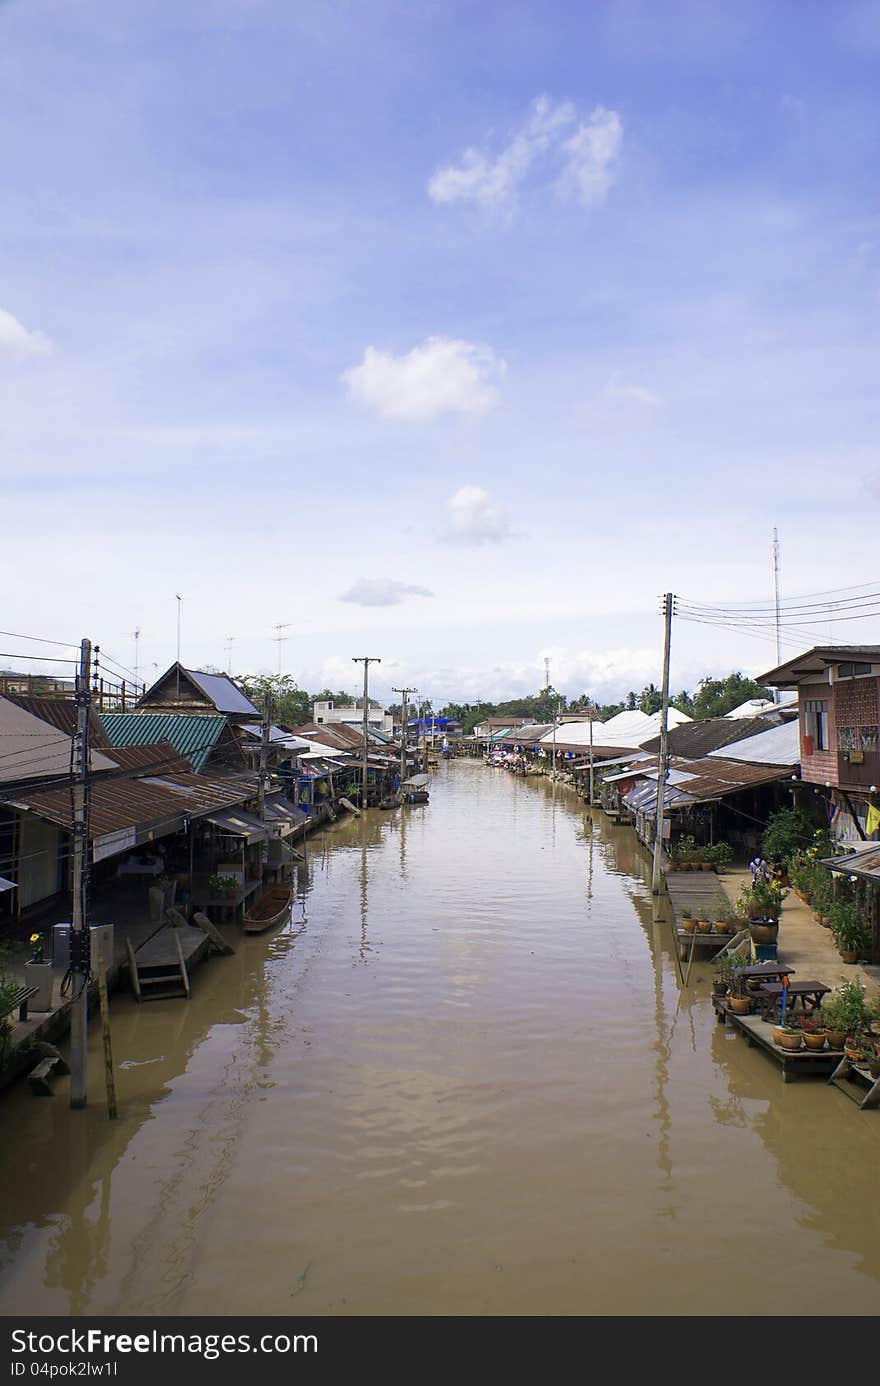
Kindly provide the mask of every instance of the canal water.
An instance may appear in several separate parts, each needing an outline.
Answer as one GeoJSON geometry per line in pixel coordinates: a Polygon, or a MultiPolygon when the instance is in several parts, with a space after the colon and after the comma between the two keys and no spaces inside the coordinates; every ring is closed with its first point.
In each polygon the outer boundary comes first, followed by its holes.
{"type": "Polygon", "coordinates": [[[269,938],[238,939],[235,957],[213,959],[194,974],[194,999],[137,1005],[124,993],[112,999],[121,1118],[109,1123],[102,1104],[98,1034],[93,1034],[91,1106],[71,1114],[63,1096],[37,1101],[21,1085],[0,1099],[0,1314],[868,1314],[880,1310],[879,1113],[865,1113],[821,1081],[784,1085],[776,1065],[713,1022],[707,967],[694,967],[689,993],[682,998],[666,917],[653,917],[645,856],[630,831],[591,821],[571,791],[460,760],[439,767],[428,806],[349,819],[308,840],[293,926],[269,938]]]}

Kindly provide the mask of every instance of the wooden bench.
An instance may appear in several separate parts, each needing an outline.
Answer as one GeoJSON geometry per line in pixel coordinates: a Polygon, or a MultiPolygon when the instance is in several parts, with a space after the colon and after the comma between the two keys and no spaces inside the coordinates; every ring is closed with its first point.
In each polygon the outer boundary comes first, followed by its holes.
{"type": "Polygon", "coordinates": [[[0,1023],[17,1008],[19,1021],[24,1023],[28,1018],[28,1004],[31,997],[37,993],[38,988],[34,986],[21,986],[17,990],[8,1004],[0,1015],[0,1023]]]}

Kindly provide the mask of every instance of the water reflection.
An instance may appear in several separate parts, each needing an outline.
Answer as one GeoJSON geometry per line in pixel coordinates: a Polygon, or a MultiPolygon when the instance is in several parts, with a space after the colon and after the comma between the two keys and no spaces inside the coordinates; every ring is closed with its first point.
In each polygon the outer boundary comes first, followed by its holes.
{"type": "Polygon", "coordinates": [[[297,870],[297,919],[275,936],[237,939],[234,957],[213,959],[195,973],[192,1002],[112,1002],[121,1116],[108,1123],[97,1093],[85,1114],[16,1090],[2,1100],[12,1140],[0,1150],[0,1177],[8,1194],[0,1213],[0,1313],[290,1313],[320,1313],[870,1313],[877,1309],[880,1248],[873,1187],[880,1136],[879,1120],[821,1084],[782,1085],[777,1068],[713,1022],[706,965],[696,963],[683,990],[669,914],[649,893],[650,863],[631,832],[588,812],[567,788],[457,763],[440,767],[429,806],[341,821],[310,841],[297,870]],[[810,1266],[822,1288],[779,1275],[794,1260],[810,1266]]]}

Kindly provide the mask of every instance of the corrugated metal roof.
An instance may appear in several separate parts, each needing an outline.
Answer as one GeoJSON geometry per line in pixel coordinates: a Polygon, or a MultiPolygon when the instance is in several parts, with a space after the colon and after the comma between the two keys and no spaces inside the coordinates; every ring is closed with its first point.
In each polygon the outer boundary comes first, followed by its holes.
{"type": "MultiPolygon", "coordinates": [[[[149,777],[94,780],[90,790],[90,836],[95,839],[125,828],[143,828],[160,825],[183,817],[200,817],[217,808],[242,803],[254,793],[250,787],[189,774],[179,774],[173,780],[149,777]]],[[[62,788],[32,792],[21,791],[12,802],[13,807],[29,812],[68,831],[72,829],[73,817],[69,785],[62,788]]]]}
{"type": "MultiPolygon", "coordinates": [[[[0,697],[0,782],[12,784],[25,780],[49,780],[70,774],[71,756],[71,737],[4,697],[0,697]]],[[[96,750],[91,750],[90,761],[92,771],[116,769],[115,763],[96,750]]]]}
{"type": "Polygon", "coordinates": [[[165,741],[187,760],[195,771],[201,771],[227,724],[226,716],[206,716],[172,713],[139,713],[102,713],[101,720],[112,746],[136,746],[153,745],[165,741]]]}
{"type": "Polygon", "coordinates": [[[130,773],[189,773],[192,768],[191,763],[167,742],[160,742],[153,745],[116,747],[108,749],[105,754],[115,762],[120,769],[130,773]]]}
{"type": "MultiPolygon", "coordinates": [[[[571,747],[590,747],[590,730],[592,726],[592,745],[597,746],[606,746],[623,749],[639,747],[644,741],[660,732],[661,713],[649,715],[637,710],[628,710],[615,715],[606,722],[586,722],[562,723],[557,727],[556,736],[557,745],[562,744],[571,747]]],[[[670,708],[668,714],[668,725],[672,727],[691,720],[677,709],[670,708]]],[[[553,741],[552,731],[541,738],[543,745],[553,741]]]]}
{"type": "MultiPolygon", "coordinates": [[[[6,693],[3,696],[28,712],[58,729],[68,736],[72,736],[76,730],[77,720],[77,707],[73,698],[52,698],[6,693]]],[[[97,710],[93,705],[90,709],[90,741],[93,748],[102,749],[110,744],[100,720],[97,710]]]]}
{"type": "Polygon", "coordinates": [[[800,761],[799,722],[793,721],[770,727],[756,735],[726,745],[721,749],[708,752],[710,757],[717,757],[763,765],[792,766],[798,765],[800,761]]]}
{"type": "Polygon", "coordinates": [[[880,877],[880,843],[868,843],[857,850],[822,860],[822,864],[834,871],[844,872],[871,879],[880,877]]]}

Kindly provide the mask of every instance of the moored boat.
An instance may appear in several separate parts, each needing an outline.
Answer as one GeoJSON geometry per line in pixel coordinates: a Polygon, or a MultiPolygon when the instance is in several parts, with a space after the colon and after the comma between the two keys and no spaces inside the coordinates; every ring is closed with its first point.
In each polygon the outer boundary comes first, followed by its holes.
{"type": "Polygon", "coordinates": [[[293,889],[291,885],[275,885],[266,890],[255,903],[249,907],[243,918],[243,928],[245,932],[253,933],[262,932],[282,922],[290,912],[293,896],[293,889]]]}

